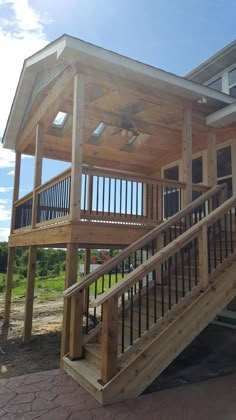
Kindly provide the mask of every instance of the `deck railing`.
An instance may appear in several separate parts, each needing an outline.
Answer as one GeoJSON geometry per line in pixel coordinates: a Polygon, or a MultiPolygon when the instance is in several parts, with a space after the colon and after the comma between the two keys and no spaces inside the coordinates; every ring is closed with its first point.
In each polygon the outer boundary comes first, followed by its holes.
{"type": "MultiPolygon", "coordinates": [[[[141,175],[135,175],[131,173],[118,172],[104,169],[92,168],[84,166],[83,170],[81,188],[81,209],[80,220],[85,221],[144,225],[145,224],[156,224],[170,217],[182,208],[183,196],[186,183],[163,179],[151,178],[141,175]]],[[[36,210],[35,227],[39,227],[49,224],[65,222],[70,219],[70,199],[71,177],[71,169],[68,169],[35,189],[36,210]]],[[[31,227],[32,221],[33,193],[31,192],[14,203],[16,213],[14,229],[27,228],[31,227]]],[[[206,191],[210,188],[199,184],[193,186],[193,191],[199,195],[206,191]]]]}

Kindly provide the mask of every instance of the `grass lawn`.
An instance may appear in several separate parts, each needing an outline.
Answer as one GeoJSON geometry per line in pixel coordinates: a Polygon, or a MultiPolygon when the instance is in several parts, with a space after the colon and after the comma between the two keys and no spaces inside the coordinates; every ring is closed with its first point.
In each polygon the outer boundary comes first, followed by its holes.
{"type": "MultiPolygon", "coordinates": [[[[61,273],[58,277],[45,279],[36,278],[35,283],[35,291],[34,295],[36,299],[41,300],[48,300],[61,298],[63,295],[64,285],[65,273],[61,273]]],[[[17,300],[24,299],[26,292],[26,279],[20,279],[18,274],[14,274],[13,279],[12,300],[17,300]]],[[[113,274],[104,276],[104,279],[99,279],[97,282],[97,294],[101,293],[103,289],[106,290],[110,287],[116,283],[114,282],[121,280],[122,276],[120,273],[116,276],[113,274]]],[[[6,277],[6,273],[0,273],[0,294],[5,292],[6,277]]],[[[90,295],[93,296],[95,292],[95,284],[90,285],[90,295]]]]}

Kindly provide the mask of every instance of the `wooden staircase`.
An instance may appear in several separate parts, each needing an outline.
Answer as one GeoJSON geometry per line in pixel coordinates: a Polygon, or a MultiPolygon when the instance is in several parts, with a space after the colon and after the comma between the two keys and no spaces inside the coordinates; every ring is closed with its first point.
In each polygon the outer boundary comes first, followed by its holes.
{"type": "Polygon", "coordinates": [[[103,405],[138,396],[178,355],[236,295],[236,255],[235,214],[236,198],[231,199],[218,206],[209,205],[210,201],[216,198],[222,191],[219,185],[197,199],[189,206],[119,254],[98,271],[90,274],[83,281],[67,290],[64,294],[71,300],[70,339],[70,354],[64,357],[64,369],[103,405]],[[111,272],[122,261],[129,260],[136,261],[142,254],[144,246],[147,246],[147,259],[138,262],[133,272],[124,275],[121,279],[98,295],[93,283],[98,284],[104,275],[111,272]],[[93,326],[89,331],[86,321],[89,316],[93,321],[93,326]],[[201,213],[200,217],[192,217],[197,208],[201,213]],[[181,224],[186,228],[180,232],[175,226],[181,224]],[[162,241],[162,247],[158,251],[158,247],[162,241]],[[173,236],[173,230],[179,234],[173,236]]]}

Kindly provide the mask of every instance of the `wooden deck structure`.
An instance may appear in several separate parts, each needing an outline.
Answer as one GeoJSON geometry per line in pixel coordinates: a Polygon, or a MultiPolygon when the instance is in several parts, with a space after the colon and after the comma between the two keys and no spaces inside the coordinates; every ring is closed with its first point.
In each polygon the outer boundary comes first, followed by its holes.
{"type": "Polygon", "coordinates": [[[3,139],[5,147],[14,148],[16,152],[15,175],[5,305],[5,322],[9,322],[10,316],[14,253],[15,247],[28,246],[29,253],[25,310],[24,342],[31,339],[35,268],[38,247],[63,247],[67,249],[64,310],[61,355],[62,365],[103,404],[138,395],[236,294],[233,272],[235,268],[235,196],[227,201],[224,184],[217,186],[216,144],[226,143],[236,136],[236,124],[217,128],[216,124],[217,112],[231,110],[235,98],[185,79],[65,35],[25,61],[3,139]],[[19,199],[19,189],[22,153],[35,156],[34,186],[32,192],[19,199]],[[120,249],[120,254],[89,275],[89,255],[92,248],[120,249]],[[42,167],[43,157],[72,163],[70,168],[42,185],[42,167]],[[203,165],[205,183],[194,184],[192,163],[194,154],[205,151],[206,155],[203,165]],[[163,178],[161,169],[181,159],[181,172],[178,180],[163,178]],[[86,248],[87,275],[78,284],[78,248],[86,248]],[[103,282],[105,274],[111,277],[111,273],[116,276],[116,284],[111,281],[98,297],[96,290],[98,282],[103,282]],[[134,270],[128,274],[124,269],[131,260],[134,270]],[[207,124],[213,114],[215,124],[207,124]]]}

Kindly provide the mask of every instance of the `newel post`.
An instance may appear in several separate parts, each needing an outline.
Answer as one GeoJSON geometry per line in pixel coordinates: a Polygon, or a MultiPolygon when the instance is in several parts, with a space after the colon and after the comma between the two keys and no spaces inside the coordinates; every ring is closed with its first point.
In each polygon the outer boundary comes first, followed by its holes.
{"type": "Polygon", "coordinates": [[[114,297],[112,297],[103,304],[103,309],[102,332],[102,352],[101,375],[101,379],[102,383],[106,383],[115,375],[117,371],[118,341],[118,299],[115,295],[114,297]]]}
{"type": "Polygon", "coordinates": [[[70,334],[69,351],[70,359],[73,360],[79,359],[83,357],[83,348],[82,344],[83,334],[83,290],[80,290],[79,292],[71,297],[71,307],[70,330],[70,334]]]}
{"type": "Polygon", "coordinates": [[[204,290],[207,288],[208,284],[209,277],[208,264],[208,241],[207,234],[208,236],[207,230],[208,232],[207,226],[205,223],[200,230],[199,237],[198,235],[199,255],[199,269],[200,281],[201,289],[204,290]]]}

